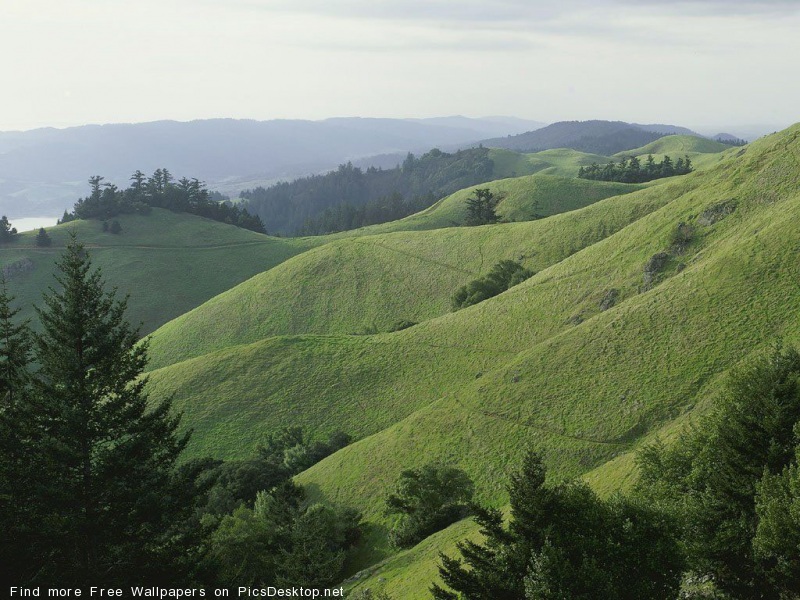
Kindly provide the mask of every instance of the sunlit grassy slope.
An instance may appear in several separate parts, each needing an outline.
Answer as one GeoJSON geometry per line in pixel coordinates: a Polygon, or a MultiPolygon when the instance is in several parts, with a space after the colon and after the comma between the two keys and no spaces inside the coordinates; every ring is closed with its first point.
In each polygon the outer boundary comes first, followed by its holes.
{"type": "Polygon", "coordinates": [[[710,139],[692,135],[668,135],[639,148],[621,152],[616,156],[638,156],[651,154],[656,155],[687,153],[718,153],[730,150],[732,147],[710,139]]]}
{"type": "Polygon", "coordinates": [[[107,283],[118,288],[120,295],[130,294],[128,318],[135,323],[143,322],[143,332],[147,333],[173,318],[201,304],[212,297],[310,247],[316,243],[314,239],[290,240],[270,237],[214,221],[186,214],[178,214],[155,208],[149,216],[126,215],[118,217],[123,229],[118,235],[103,232],[100,221],[77,221],[47,229],[54,243],[50,248],[36,248],[34,232],[23,233],[14,243],[0,246],[0,267],[13,267],[8,283],[10,291],[24,308],[23,317],[34,317],[32,305],[40,303],[42,291],[53,285],[54,262],[62,252],[70,233],[74,231],[89,250],[94,264],[102,268],[107,283]]]}
{"type": "Polygon", "coordinates": [[[471,196],[476,188],[488,188],[501,199],[496,211],[502,219],[508,221],[524,221],[543,216],[548,216],[584,207],[604,198],[627,193],[641,189],[638,185],[575,179],[577,167],[570,177],[535,175],[504,179],[463,189],[439,201],[427,209],[398,221],[370,226],[348,232],[324,236],[327,240],[395,232],[426,230],[463,226],[467,216],[466,199],[471,196]]]}
{"type": "MultiPolygon", "coordinates": [[[[466,310],[436,319],[397,335],[421,343],[470,346],[494,364],[463,386],[454,381],[447,395],[428,394],[432,402],[393,427],[364,440],[359,455],[370,458],[364,464],[342,452],[304,475],[332,499],[355,501],[382,487],[374,483],[386,472],[388,482],[402,465],[434,457],[459,462],[480,480],[479,487],[487,497],[501,501],[504,475],[499,469],[528,443],[538,444],[558,472],[573,476],[633,447],[641,437],[691,410],[721,374],[747,353],[780,335],[796,340],[800,324],[793,316],[800,307],[798,288],[800,236],[795,224],[800,212],[797,128],[750,149],[743,158],[713,172],[690,175],[685,181],[699,184],[621,231],[573,255],[503,295],[466,310]],[[655,253],[670,249],[670,234],[679,222],[695,222],[696,238],[682,253],[675,251],[649,291],[643,288],[643,267],[655,253]],[[713,224],[701,225],[703,212],[731,199],[737,202],[736,212],[713,224]],[[610,289],[618,290],[618,305],[601,313],[599,303],[610,289]],[[436,440],[414,451],[413,439],[436,440]]],[[[650,192],[676,193],[664,185],[650,192]]],[[[363,507],[374,506],[379,491],[363,507]]]]}
{"type": "MultiPolygon", "coordinates": [[[[644,186],[597,181],[577,180],[579,167],[596,163],[601,165],[624,156],[638,156],[643,159],[651,152],[660,160],[665,153],[674,158],[687,155],[692,159],[696,170],[703,170],[717,165],[742,149],[733,149],[720,143],[689,135],[666,136],[647,146],[622,153],[615,158],[585,153],[570,149],[556,149],[527,154],[500,149],[491,149],[490,156],[495,164],[495,176],[506,178],[462,190],[438,202],[426,210],[394,222],[371,226],[325,237],[329,239],[402,231],[434,229],[464,225],[466,214],[465,200],[478,188],[488,188],[503,198],[497,211],[503,219],[509,221],[522,221],[580,208],[600,199],[641,189],[644,186]]],[[[663,184],[658,180],[645,185],[650,186],[663,184]]]]}
{"type": "Polygon", "coordinates": [[[714,166],[727,157],[741,152],[742,148],[736,148],[705,138],[689,135],[670,135],[659,139],[643,147],[619,153],[614,158],[635,156],[644,161],[648,155],[652,154],[657,162],[661,161],[666,154],[675,160],[680,157],[689,156],[695,169],[706,169],[714,166]]]}
{"type": "MultiPolygon", "coordinates": [[[[480,500],[502,506],[508,472],[527,446],[540,448],[555,478],[572,477],[609,464],[596,478],[599,486],[614,487],[605,478],[624,479],[631,468],[626,457],[643,438],[686,418],[715,390],[726,370],[779,335],[792,342],[800,339],[798,286],[800,237],[796,224],[800,214],[800,126],[756,143],[718,166],[551,220],[553,230],[567,240],[577,218],[618,202],[648,198],[655,207],[609,235],[548,265],[529,281],[477,306],[435,317],[397,333],[364,336],[307,334],[271,337],[227,347],[152,372],[150,390],[157,395],[172,393],[196,434],[192,452],[245,457],[259,437],[281,425],[299,424],[321,434],[341,427],[361,439],[298,477],[316,498],[359,507],[378,528],[385,521],[380,508],[383,495],[402,469],[434,460],[460,465],[475,479],[480,500]],[[671,234],[681,221],[695,226],[695,237],[686,248],[671,247],[671,234]],[[660,251],[671,255],[645,286],[644,266],[660,251]],[[612,289],[616,291],[616,305],[600,310],[612,289]]],[[[362,310],[379,296],[368,296],[368,280],[337,297],[328,309],[344,312],[342,297],[362,310]]],[[[342,286],[352,286],[351,255],[338,264],[342,286]]],[[[295,274],[313,287],[315,278],[301,269],[295,274]]],[[[524,223],[486,227],[511,232],[524,223]]]]}
{"type": "Polygon", "coordinates": [[[490,149],[489,157],[494,161],[494,175],[499,178],[518,177],[530,174],[544,174],[568,177],[574,177],[580,166],[588,166],[594,162],[602,164],[610,159],[605,156],[586,153],[567,148],[540,151],[536,153],[520,153],[504,149],[490,149]]]}
{"type": "MultiPolygon", "coordinates": [[[[151,340],[151,362],[155,369],[235,344],[249,343],[271,336],[308,333],[341,334],[387,331],[400,320],[421,322],[450,312],[450,297],[458,287],[488,271],[496,262],[505,259],[517,260],[537,272],[621,229],[664,203],[664,195],[650,191],[610,198],[579,212],[571,212],[536,221],[493,226],[405,232],[341,239],[299,255],[227,292],[160,328],[151,340]]],[[[540,190],[539,180],[529,180],[529,189],[540,190]]],[[[564,182],[554,178],[542,178],[548,181],[564,182]]]]}
{"type": "MultiPolygon", "coordinates": [[[[344,425],[359,435],[374,433],[404,418],[418,418],[417,409],[439,402],[453,408],[450,395],[463,388],[462,402],[490,402],[486,414],[526,427],[529,420],[547,436],[566,436],[563,443],[588,445],[590,457],[577,462],[568,453],[560,455],[566,472],[576,473],[629,446],[643,433],[686,408],[644,400],[620,401],[619,382],[605,384],[605,367],[617,360],[626,366],[626,389],[638,390],[642,384],[634,368],[660,363],[637,346],[647,327],[638,321],[651,310],[645,300],[679,282],[708,275],[700,266],[711,260],[707,246],[747,213],[747,204],[712,227],[698,226],[698,240],[681,255],[671,258],[662,276],[669,280],[647,293],[642,293],[642,270],[651,255],[667,248],[670,231],[681,221],[691,220],[704,206],[728,200],[730,175],[747,162],[739,160],[713,173],[700,173],[624,197],[595,204],[593,211],[615,203],[626,206],[642,197],[659,199],[662,207],[606,238],[543,270],[530,281],[497,298],[467,310],[424,321],[413,328],[393,334],[370,336],[338,336],[268,337],[284,331],[274,329],[286,320],[280,317],[259,334],[259,318],[243,319],[244,327],[225,338],[226,315],[243,315],[239,300],[199,322],[223,323],[204,340],[189,344],[189,352],[211,342],[213,352],[153,373],[154,384],[173,388],[169,381],[186,381],[185,387],[173,384],[187,411],[197,411],[198,448],[213,449],[228,455],[243,455],[257,437],[295,413],[308,425],[322,430],[344,425]],[[597,393],[603,391],[614,410],[606,409],[601,423],[596,408],[584,409],[574,385],[578,382],[597,393]],[[598,339],[606,339],[601,354],[590,361],[572,346],[596,345],[598,339]],[[618,292],[618,307],[601,313],[599,304],[612,289],[618,292]],[[530,406],[524,399],[542,384],[538,377],[547,377],[543,398],[530,406]],[[611,316],[621,314],[624,307],[632,312],[626,327],[605,323],[611,316]],[[582,364],[580,377],[554,377],[570,364],[582,364]],[[233,426],[224,418],[234,400],[240,426],[233,426]],[[560,365],[552,374],[544,368],[558,355],[560,365]],[[533,384],[522,374],[529,370],[539,374],[533,384]],[[593,328],[602,326],[616,334],[601,336],[593,328]],[[495,390],[506,400],[495,406],[495,390]],[[503,403],[513,397],[510,410],[503,403]],[[680,262],[688,266],[677,274],[680,262]],[[605,348],[613,341],[614,353],[605,348]]],[[[377,294],[374,272],[361,279],[353,276],[364,263],[341,253],[343,246],[333,246],[331,264],[338,265],[334,278],[320,280],[326,292],[314,300],[315,275],[303,263],[323,248],[283,264],[278,270],[298,264],[298,271],[282,280],[299,282],[298,298],[307,298],[310,306],[332,297],[326,318],[317,320],[324,333],[342,333],[325,327],[340,326],[329,314],[366,313],[398,285],[377,294]]],[[[691,361],[675,372],[676,393],[691,399],[706,381],[697,363],[691,361]],[[698,370],[693,381],[686,377],[689,366],[698,370]]],[[[434,288],[440,276],[426,277],[430,261],[421,261],[402,281],[417,279],[419,288],[434,288]]],[[[677,360],[714,345],[701,327],[702,334],[687,355],[660,337],[652,341],[678,353],[677,360]]],[[[187,349],[158,348],[158,335],[154,343],[164,364],[180,359],[187,349]]],[[[475,256],[459,264],[457,248],[449,253],[436,248],[433,257],[449,256],[455,268],[469,267],[475,256]]],[[[506,243],[510,228],[548,224],[546,220],[532,224],[514,224],[491,227],[506,243]]],[[[402,305],[411,307],[431,301],[423,292],[411,291],[402,305]]],[[[369,262],[370,239],[349,241],[350,247],[364,249],[369,262]]],[[[576,240],[568,226],[553,232],[558,239],[576,240]]],[[[564,222],[582,222],[580,212],[560,217],[564,222]]],[[[422,241],[412,255],[420,256],[420,246],[436,247],[422,241]]],[[[728,317],[742,307],[738,298],[728,317]]],[[[675,327],[673,314],[663,328],[675,327]]],[[[407,262],[408,254],[390,253],[407,262]]],[[[666,377],[668,370],[647,377],[666,377]]],[[[346,329],[358,322],[344,320],[346,329]]],[[[737,252],[745,246],[737,237],[737,252]]]]}

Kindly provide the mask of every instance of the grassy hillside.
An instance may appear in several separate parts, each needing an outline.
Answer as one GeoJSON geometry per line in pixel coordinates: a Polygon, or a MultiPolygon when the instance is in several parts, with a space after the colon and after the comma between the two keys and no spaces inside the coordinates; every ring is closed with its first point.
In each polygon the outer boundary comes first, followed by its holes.
{"type": "MultiPolygon", "coordinates": [[[[376,527],[364,565],[388,552],[380,532],[386,523],[381,511],[383,494],[401,470],[433,460],[459,465],[475,478],[480,500],[503,506],[508,472],[527,446],[540,448],[554,477],[572,477],[595,470],[593,483],[610,490],[630,473],[630,453],[645,438],[690,418],[715,392],[728,369],[777,337],[800,342],[797,250],[800,244],[796,223],[800,215],[800,126],[753,144],[715,169],[686,176],[549,221],[555,234],[569,240],[569,229],[583,214],[646,197],[657,206],[624,227],[549,265],[528,281],[495,298],[456,313],[444,314],[397,333],[362,336],[308,334],[273,337],[223,349],[152,372],[151,391],[157,395],[172,393],[196,434],[193,451],[229,456],[246,456],[260,436],[280,425],[299,424],[321,434],[341,427],[362,439],[299,476],[317,499],[359,507],[376,527]],[[673,246],[673,234],[679,223],[690,223],[695,230],[687,246],[673,246]]],[[[357,307],[368,289],[356,287],[334,300],[330,312],[345,311],[345,297],[357,307]]],[[[352,285],[351,268],[361,264],[345,253],[337,266],[343,286],[352,285]]],[[[507,233],[537,223],[485,227],[507,233]]],[[[426,569],[431,565],[411,561],[404,570],[426,569]]]]}
{"type": "Polygon", "coordinates": [[[61,253],[71,231],[75,231],[90,251],[95,265],[101,267],[109,285],[117,287],[120,294],[131,294],[129,316],[134,323],[143,322],[143,333],[151,332],[162,324],[256,274],[275,265],[315,244],[314,239],[290,240],[274,238],[196,216],[155,209],[148,216],[126,215],[118,217],[123,229],[121,234],[104,233],[99,221],[77,221],[47,229],[54,244],[48,248],[36,248],[34,232],[23,233],[11,244],[0,246],[0,268],[7,268],[10,291],[25,308],[22,314],[26,317],[34,317],[32,305],[41,302],[41,293],[53,284],[54,262],[61,253]]]}
{"type": "Polygon", "coordinates": [[[402,231],[418,231],[462,226],[466,219],[466,200],[476,188],[487,188],[502,199],[496,211],[506,221],[527,221],[539,216],[548,216],[584,207],[602,199],[642,189],[641,185],[593,181],[564,177],[551,177],[540,175],[533,175],[499,180],[463,189],[439,201],[429,208],[413,215],[393,222],[370,226],[351,231],[324,236],[325,241],[347,237],[381,234],[402,231]]]}
{"type": "MultiPolygon", "coordinates": [[[[341,334],[389,331],[400,320],[421,322],[450,312],[450,297],[458,287],[488,271],[496,262],[505,259],[517,260],[537,272],[600,240],[662,205],[664,196],[649,192],[615,197],[593,205],[579,213],[566,213],[542,220],[485,227],[453,228],[432,231],[402,232],[338,240],[297,256],[225,293],[160,328],[152,338],[151,361],[154,369],[236,344],[253,342],[270,336],[311,333],[341,334]]],[[[620,190],[628,191],[636,186],[544,177],[503,181],[500,188],[508,194],[500,208],[512,214],[521,214],[535,201],[552,198],[551,209],[567,210],[574,203],[620,190]],[[564,190],[583,190],[583,196],[568,196],[564,190]]],[[[465,193],[449,200],[450,208],[457,211],[465,193]]]]}
{"type": "Polygon", "coordinates": [[[692,135],[668,135],[639,148],[619,152],[617,156],[638,156],[651,154],[656,155],[694,153],[717,153],[724,152],[731,149],[731,146],[709,139],[692,135]]]}
{"type": "Polygon", "coordinates": [[[621,152],[614,157],[618,159],[627,156],[638,156],[643,162],[648,155],[653,155],[656,162],[660,162],[667,154],[673,159],[680,157],[689,156],[693,163],[696,170],[712,168],[726,158],[740,153],[742,148],[735,148],[709,139],[691,135],[670,135],[659,139],[642,147],[631,150],[621,152]]]}
{"type": "Polygon", "coordinates": [[[526,154],[498,148],[491,148],[488,156],[493,160],[495,177],[500,178],[519,177],[531,174],[545,174],[566,177],[574,177],[580,166],[589,166],[594,162],[601,164],[608,162],[609,157],[596,154],[590,154],[567,148],[561,148],[526,154]]]}

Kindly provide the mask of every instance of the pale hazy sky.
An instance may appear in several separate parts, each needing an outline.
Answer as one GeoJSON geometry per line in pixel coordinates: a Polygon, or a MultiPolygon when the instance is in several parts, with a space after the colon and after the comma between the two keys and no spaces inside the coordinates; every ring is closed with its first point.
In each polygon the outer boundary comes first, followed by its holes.
{"type": "Polygon", "coordinates": [[[680,0],[496,0],[341,0],[0,0],[0,130],[97,123],[224,117],[265,119],[343,116],[423,117],[462,114],[469,116],[512,115],[544,121],[597,118],[676,123],[689,126],[764,123],[785,125],[800,120],[800,1],[680,0]]]}

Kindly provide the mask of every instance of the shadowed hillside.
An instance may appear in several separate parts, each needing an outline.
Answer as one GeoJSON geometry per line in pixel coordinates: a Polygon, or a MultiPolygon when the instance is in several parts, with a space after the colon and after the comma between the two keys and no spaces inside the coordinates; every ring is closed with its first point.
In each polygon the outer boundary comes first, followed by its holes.
{"type": "Polygon", "coordinates": [[[32,305],[41,302],[41,293],[53,284],[54,262],[61,255],[71,232],[75,232],[91,253],[93,262],[102,269],[108,283],[117,287],[121,295],[130,294],[129,317],[133,323],[143,322],[142,334],[149,333],[159,326],[222,292],[312,246],[314,240],[287,240],[268,236],[193,215],[173,213],[163,209],[153,209],[150,215],[120,215],[121,233],[104,232],[101,221],[76,221],[46,229],[53,241],[52,246],[44,248],[35,246],[36,232],[22,233],[15,241],[0,246],[0,265],[7,277],[10,291],[23,307],[22,316],[34,318],[32,305]]]}

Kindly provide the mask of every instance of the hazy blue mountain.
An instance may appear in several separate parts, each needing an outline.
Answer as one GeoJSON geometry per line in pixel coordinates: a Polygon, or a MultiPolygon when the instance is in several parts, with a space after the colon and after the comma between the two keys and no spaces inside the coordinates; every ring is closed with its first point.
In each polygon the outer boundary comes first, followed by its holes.
{"type": "Polygon", "coordinates": [[[473,130],[482,132],[484,137],[492,137],[508,135],[514,135],[536,130],[544,127],[546,123],[512,117],[493,116],[477,119],[460,116],[449,116],[421,119],[409,119],[413,122],[439,126],[473,130]]]}
{"type": "Polygon", "coordinates": [[[539,123],[508,118],[473,119],[462,117],[446,117],[439,119],[421,119],[335,118],[322,121],[292,120],[255,121],[251,120],[216,119],[187,122],[164,121],[136,124],[89,125],[64,129],[46,128],[23,132],[0,132],[0,213],[16,217],[58,215],[86,191],[88,177],[98,173],[117,185],[124,185],[133,171],[140,169],[148,173],[165,166],[175,175],[196,177],[207,182],[210,187],[235,195],[242,189],[266,182],[297,177],[327,170],[347,161],[383,154],[427,151],[432,147],[470,144],[491,135],[502,135],[532,128],[539,123]]]}
{"type": "Polygon", "coordinates": [[[591,120],[589,121],[567,121],[554,123],[536,130],[516,135],[483,140],[485,146],[502,148],[525,152],[533,152],[556,148],[571,148],[586,152],[607,155],[611,155],[624,150],[640,147],[668,134],[686,129],[669,125],[653,125],[653,130],[647,130],[645,126],[616,121],[591,120]]]}

